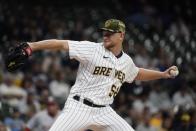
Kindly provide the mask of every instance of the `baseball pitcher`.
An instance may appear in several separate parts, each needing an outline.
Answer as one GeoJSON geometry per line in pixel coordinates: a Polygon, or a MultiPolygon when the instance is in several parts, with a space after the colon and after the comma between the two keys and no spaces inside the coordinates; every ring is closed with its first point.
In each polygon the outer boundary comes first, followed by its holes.
{"type": "Polygon", "coordinates": [[[65,104],[63,111],[51,127],[50,131],[83,131],[89,129],[96,131],[133,131],[133,128],[110,107],[115,97],[118,93],[123,82],[127,82],[131,83],[135,80],[145,81],[159,79],[165,79],[175,77],[169,72],[172,70],[177,70],[177,66],[172,66],[163,72],[136,67],[131,57],[126,54],[122,49],[122,45],[125,35],[125,25],[121,20],[111,19],[106,21],[103,28],[101,28],[103,36],[103,43],[98,43],[87,41],[59,40],[54,39],[46,40],[35,42],[27,42],[23,43],[17,47],[14,51],[10,53],[8,59],[6,59],[6,66],[9,71],[13,71],[19,68],[24,65],[30,55],[34,52],[38,50],[62,50],[68,52],[71,59],[77,59],[80,63],[75,84],[72,87],[68,98],[65,104]]]}

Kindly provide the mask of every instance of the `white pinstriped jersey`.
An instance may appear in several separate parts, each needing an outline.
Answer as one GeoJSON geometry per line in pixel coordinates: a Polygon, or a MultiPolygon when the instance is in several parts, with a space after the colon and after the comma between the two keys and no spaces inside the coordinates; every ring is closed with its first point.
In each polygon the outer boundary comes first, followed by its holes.
{"type": "Polygon", "coordinates": [[[93,103],[101,105],[107,105],[112,104],[114,98],[117,94],[123,82],[127,82],[131,83],[134,79],[139,71],[138,67],[136,67],[131,58],[127,54],[123,52],[122,56],[119,58],[115,57],[113,53],[108,50],[104,48],[103,43],[97,43],[86,41],[68,41],[69,49],[69,55],[71,59],[73,58],[79,61],[80,63],[77,75],[76,81],[72,88],[71,87],[70,96],[75,95],[77,94],[84,98],[87,98],[93,101],[93,103]]]}

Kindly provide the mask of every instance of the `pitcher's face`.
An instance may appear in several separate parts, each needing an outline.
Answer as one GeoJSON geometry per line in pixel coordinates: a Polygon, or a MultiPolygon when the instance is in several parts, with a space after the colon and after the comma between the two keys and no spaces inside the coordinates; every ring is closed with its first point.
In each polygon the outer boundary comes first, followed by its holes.
{"type": "Polygon", "coordinates": [[[104,47],[107,49],[113,48],[113,47],[117,45],[117,44],[122,42],[122,33],[115,33],[107,31],[103,31],[103,39],[104,47]]]}

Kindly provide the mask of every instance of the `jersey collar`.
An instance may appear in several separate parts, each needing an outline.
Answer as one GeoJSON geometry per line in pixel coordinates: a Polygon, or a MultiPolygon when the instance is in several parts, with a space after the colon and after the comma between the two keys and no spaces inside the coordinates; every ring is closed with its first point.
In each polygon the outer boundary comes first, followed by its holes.
{"type": "Polygon", "coordinates": [[[123,54],[123,51],[121,51],[117,56],[116,54],[116,58],[120,58],[123,54]]]}

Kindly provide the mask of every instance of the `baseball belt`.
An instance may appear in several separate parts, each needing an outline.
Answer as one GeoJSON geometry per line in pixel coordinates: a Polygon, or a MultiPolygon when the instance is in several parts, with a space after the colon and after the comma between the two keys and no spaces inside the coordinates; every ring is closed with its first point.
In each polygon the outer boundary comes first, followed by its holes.
{"type": "Polygon", "coordinates": [[[92,102],[84,98],[82,101],[80,100],[82,99],[79,95],[75,95],[74,97],[73,95],[73,99],[79,101],[80,101],[84,104],[90,106],[91,107],[95,107],[100,108],[101,107],[105,107],[105,105],[99,105],[95,104],[92,102]]]}

